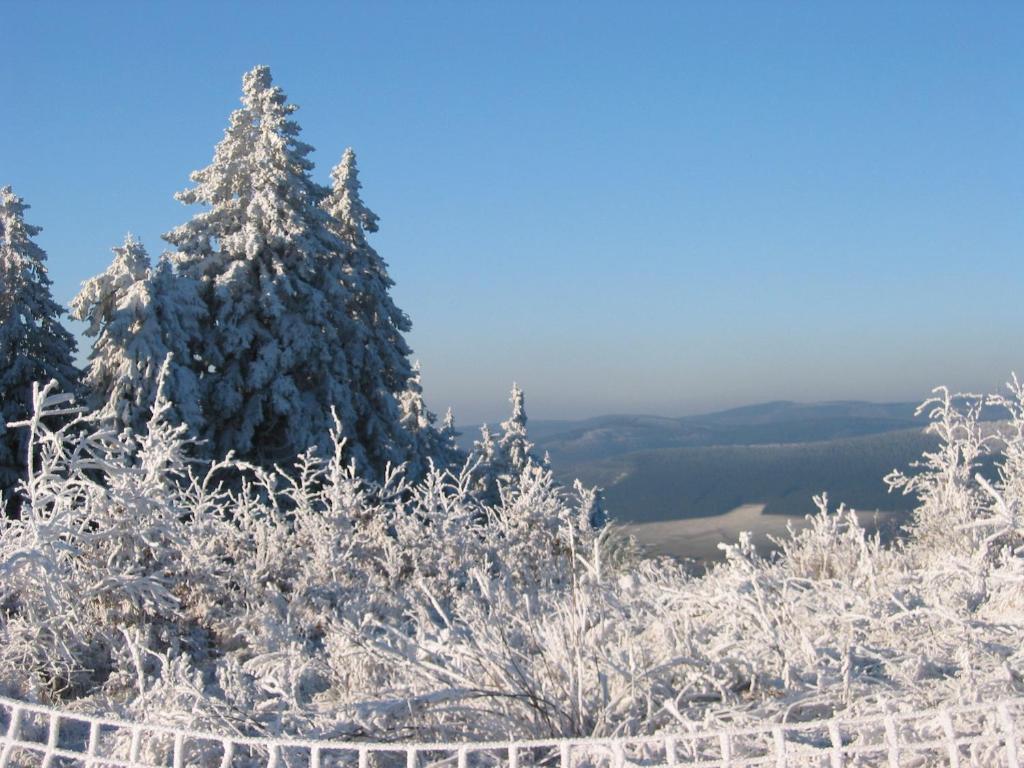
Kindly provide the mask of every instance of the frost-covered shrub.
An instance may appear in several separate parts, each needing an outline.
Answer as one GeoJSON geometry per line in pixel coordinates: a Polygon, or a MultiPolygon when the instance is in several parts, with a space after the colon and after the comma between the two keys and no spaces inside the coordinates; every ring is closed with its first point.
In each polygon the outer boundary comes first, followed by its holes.
{"type": "Polygon", "coordinates": [[[267,470],[228,458],[214,464],[190,464],[183,427],[171,426],[166,400],[159,397],[145,434],[115,434],[47,387],[35,393],[36,415],[26,423],[34,455],[23,515],[0,528],[0,688],[16,695],[129,717],[232,732],[386,739],[516,738],[641,733],[726,721],[790,719],[973,700],[1021,691],[1024,672],[1024,575],[1021,507],[1024,490],[1024,388],[1014,380],[1007,395],[986,400],[1008,413],[997,429],[978,424],[980,400],[941,395],[928,403],[940,445],[912,474],[891,474],[893,487],[917,494],[920,504],[905,536],[890,546],[865,533],[852,509],[831,510],[824,495],[806,527],[779,539],[777,554],[762,555],[745,535],[725,546],[726,560],[699,577],[675,561],[641,559],[613,528],[594,528],[594,492],[557,485],[545,464],[531,460],[481,495],[478,456],[460,470],[431,469],[411,483],[399,467],[367,482],[346,458],[343,427],[336,422],[329,456],[308,451],[287,469],[267,470]]]}

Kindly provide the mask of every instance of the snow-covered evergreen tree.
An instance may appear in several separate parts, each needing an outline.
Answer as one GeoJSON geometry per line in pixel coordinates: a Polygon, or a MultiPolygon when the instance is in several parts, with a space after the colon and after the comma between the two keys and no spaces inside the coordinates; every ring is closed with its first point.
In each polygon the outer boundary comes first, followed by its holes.
{"type": "MultiPolygon", "coordinates": [[[[196,373],[193,349],[197,348],[206,329],[207,313],[198,293],[198,284],[193,279],[177,273],[168,253],[160,255],[155,267],[151,268],[145,287],[149,313],[137,343],[140,360],[144,353],[149,370],[159,374],[158,360],[166,349],[164,368],[163,395],[169,402],[164,417],[171,424],[188,424],[188,435],[196,436],[202,433],[205,425],[199,377],[196,373]]],[[[159,386],[158,376],[149,375],[146,380],[152,383],[146,397],[146,403],[152,403],[156,397],[159,386]]]]}
{"type": "Polygon", "coordinates": [[[477,488],[483,499],[493,503],[499,498],[499,488],[517,483],[527,468],[546,469],[548,465],[547,458],[541,459],[534,452],[534,445],[527,437],[527,417],[525,409],[525,395],[517,384],[513,383],[510,399],[512,411],[508,419],[500,423],[502,431],[497,440],[486,424],[482,427],[480,440],[475,442],[471,458],[476,467],[477,488]]]}
{"type": "Polygon", "coordinates": [[[448,407],[442,422],[442,426],[440,432],[442,443],[446,447],[449,452],[449,464],[460,463],[464,463],[466,458],[465,454],[461,450],[458,446],[458,438],[463,434],[456,429],[454,413],[452,408],[448,407]]]}
{"type": "Polygon", "coordinates": [[[86,379],[91,406],[113,420],[118,428],[130,427],[137,435],[144,431],[156,399],[158,375],[166,363],[164,393],[169,402],[165,417],[175,423],[187,423],[190,429],[198,432],[202,426],[197,375],[192,369],[191,349],[197,342],[204,313],[193,279],[175,274],[168,258],[162,257],[155,268],[151,268],[149,257],[142,243],[129,234],[121,247],[114,248],[114,260],[105,272],[86,282],[72,303],[72,316],[89,324],[85,334],[95,338],[86,379]]]}
{"type": "Polygon", "coordinates": [[[495,503],[499,500],[498,486],[499,478],[502,473],[503,466],[497,444],[488,424],[484,423],[481,427],[481,437],[473,443],[473,447],[470,453],[470,460],[474,476],[474,489],[482,501],[486,503],[495,503]]]}
{"type": "MultiPolygon", "coordinates": [[[[80,374],[73,363],[76,346],[74,339],[59,321],[64,310],[52,298],[45,253],[32,239],[42,230],[25,222],[23,213],[29,206],[7,186],[0,188],[0,424],[22,420],[29,414],[33,382],[55,379],[66,391],[75,391],[80,374]]],[[[0,492],[7,501],[26,466],[26,447],[24,431],[5,427],[0,430],[0,492]]]]}
{"type": "Polygon", "coordinates": [[[208,207],[164,237],[179,249],[172,257],[179,272],[196,280],[210,320],[198,352],[203,389],[206,430],[213,451],[221,455],[231,450],[260,463],[289,459],[311,445],[329,446],[333,406],[343,426],[350,454],[361,468],[368,465],[365,446],[354,432],[357,419],[351,396],[351,372],[346,354],[355,330],[346,310],[349,298],[344,283],[324,279],[323,271],[346,247],[331,229],[331,217],[318,204],[329,192],[311,179],[310,146],[299,140],[300,126],[290,117],[296,108],[272,82],[269,67],[259,66],[243,76],[242,108],[236,110],[209,166],[192,174],[194,187],[177,195],[181,202],[208,207]]]}
{"type": "Polygon", "coordinates": [[[515,474],[521,473],[530,463],[540,466],[542,463],[533,453],[534,444],[527,438],[527,417],[525,409],[525,395],[517,383],[513,383],[510,399],[512,406],[512,412],[509,419],[501,423],[503,433],[498,444],[499,452],[506,463],[508,471],[515,474]]]}
{"type": "Polygon", "coordinates": [[[410,439],[406,473],[410,478],[417,479],[423,476],[431,465],[440,469],[460,465],[464,458],[453,441],[457,435],[451,422],[452,417],[450,408],[442,431],[436,427],[436,415],[428,409],[423,398],[419,364],[413,365],[413,374],[399,400],[402,427],[410,439]]]}
{"type": "Polygon", "coordinates": [[[365,449],[371,464],[379,468],[406,460],[414,477],[427,463],[428,459],[438,460],[433,417],[422,404],[422,393],[409,358],[411,351],[403,336],[412,327],[409,318],[394,302],[389,292],[394,283],[388,273],[386,263],[368,242],[367,235],[378,230],[378,216],[362,202],[355,153],[350,147],[332,172],[332,189],[321,205],[331,217],[331,228],[345,246],[324,276],[326,280],[340,280],[349,290],[347,309],[356,330],[345,347],[350,367],[356,438],[365,449]],[[430,423],[425,429],[415,426],[423,419],[430,423]],[[400,407],[395,398],[404,399],[400,407]]]}

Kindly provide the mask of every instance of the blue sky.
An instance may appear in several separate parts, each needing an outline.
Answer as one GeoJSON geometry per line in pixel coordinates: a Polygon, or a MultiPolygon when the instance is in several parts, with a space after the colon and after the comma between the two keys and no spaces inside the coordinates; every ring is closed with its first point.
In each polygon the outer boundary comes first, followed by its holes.
{"type": "Polygon", "coordinates": [[[454,405],[460,422],[501,417],[513,378],[524,387],[533,418],[577,417],[617,411],[675,415],[772,399],[921,399],[933,385],[990,390],[1024,367],[1024,61],[1022,4],[864,3],[295,3],[29,3],[0,0],[3,94],[0,98],[0,179],[31,203],[30,221],[42,227],[57,299],[68,302],[82,280],[106,267],[112,247],[130,230],[155,254],[164,248],[159,236],[194,213],[171,197],[209,159],[238,100],[242,72],[264,62],[295,104],[322,181],[348,144],[358,152],[366,201],[383,219],[374,243],[391,266],[397,301],[414,319],[411,339],[433,409],[454,405]]]}

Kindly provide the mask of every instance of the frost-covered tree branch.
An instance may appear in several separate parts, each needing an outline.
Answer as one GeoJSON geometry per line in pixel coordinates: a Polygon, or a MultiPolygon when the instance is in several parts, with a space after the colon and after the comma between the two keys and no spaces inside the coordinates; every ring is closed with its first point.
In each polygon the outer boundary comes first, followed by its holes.
{"type": "Polygon", "coordinates": [[[714,722],[809,718],[836,712],[858,714],[893,706],[922,707],[1021,692],[1024,656],[1017,639],[1024,628],[1024,544],[1020,513],[1024,484],[1024,391],[1015,379],[1007,394],[986,400],[1008,416],[995,430],[978,424],[979,398],[947,394],[927,403],[939,444],[911,474],[892,474],[893,486],[916,494],[920,504],[906,533],[890,546],[864,532],[855,512],[821,497],[807,527],[779,539],[777,554],[761,554],[743,537],[726,545],[726,561],[698,577],[673,560],[641,558],[613,528],[593,526],[594,495],[555,484],[549,469],[532,462],[500,484],[497,501],[479,495],[477,463],[458,470],[433,468],[416,482],[393,470],[378,482],[362,477],[346,454],[344,429],[335,416],[330,451],[308,450],[285,472],[228,458],[204,465],[190,460],[185,428],[170,421],[171,404],[159,393],[143,436],[109,429],[101,418],[82,413],[51,384],[35,391],[33,416],[23,422],[33,448],[23,515],[0,528],[0,687],[19,696],[103,712],[237,732],[416,740],[636,734],[714,722]],[[978,463],[987,450],[997,460],[993,472],[978,463]]]}

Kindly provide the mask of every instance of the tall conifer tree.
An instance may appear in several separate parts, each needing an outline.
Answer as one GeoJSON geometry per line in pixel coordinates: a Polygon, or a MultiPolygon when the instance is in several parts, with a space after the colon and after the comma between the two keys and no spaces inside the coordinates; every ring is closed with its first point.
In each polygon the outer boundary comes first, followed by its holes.
{"type": "Polygon", "coordinates": [[[432,425],[434,416],[423,405],[417,375],[408,359],[411,351],[403,336],[412,327],[409,318],[394,302],[389,292],[394,284],[388,273],[386,263],[368,242],[366,234],[378,231],[378,216],[362,202],[355,152],[349,147],[332,173],[332,190],[321,205],[331,217],[330,227],[345,246],[334,266],[341,272],[329,274],[331,279],[340,279],[348,288],[347,312],[353,321],[354,334],[347,340],[346,353],[349,361],[357,440],[366,447],[371,463],[379,467],[408,461],[411,474],[417,476],[430,458],[439,459],[431,447],[436,445],[437,434],[432,425]],[[409,409],[417,410],[428,422],[424,428],[417,427],[422,417],[410,413],[409,409]]]}
{"type": "Polygon", "coordinates": [[[410,447],[407,459],[407,474],[413,478],[419,478],[432,464],[435,468],[442,469],[463,464],[465,457],[454,442],[459,433],[454,428],[452,412],[449,407],[442,430],[436,427],[437,416],[428,409],[423,399],[419,363],[413,365],[413,375],[399,399],[402,425],[410,439],[410,447]]]}
{"type": "Polygon", "coordinates": [[[187,277],[175,275],[167,258],[163,257],[153,269],[143,244],[129,235],[122,246],[114,248],[114,260],[105,272],[85,282],[72,303],[72,316],[88,323],[85,334],[95,337],[85,382],[89,390],[90,407],[105,413],[120,428],[129,427],[139,435],[144,431],[156,398],[157,378],[166,362],[164,394],[172,405],[165,417],[176,423],[185,422],[195,434],[201,430],[202,420],[199,404],[198,378],[192,368],[191,349],[199,338],[204,309],[199,301],[195,282],[187,277]]]}
{"type": "Polygon", "coordinates": [[[527,417],[525,409],[525,395],[517,383],[513,383],[510,399],[512,406],[512,412],[509,419],[501,423],[503,433],[498,445],[499,451],[507,465],[507,472],[517,474],[523,471],[529,464],[542,465],[533,452],[534,444],[527,438],[527,417]]]}
{"type": "Polygon", "coordinates": [[[73,337],[60,321],[63,308],[54,301],[51,294],[51,282],[45,265],[46,253],[32,240],[42,229],[24,222],[24,212],[29,206],[7,186],[0,188],[0,493],[9,501],[17,481],[23,476],[26,466],[25,431],[5,427],[10,422],[22,420],[28,416],[33,382],[45,383],[54,378],[63,390],[74,392],[81,374],[72,363],[77,346],[73,337]]]}
{"type": "Polygon", "coordinates": [[[354,430],[357,420],[351,397],[351,372],[346,352],[356,330],[345,308],[349,299],[345,284],[323,279],[323,271],[346,247],[332,230],[330,216],[318,204],[329,192],[311,179],[310,146],[299,140],[300,127],[291,117],[296,108],[272,82],[269,68],[260,65],[243,77],[242,109],[236,110],[209,166],[191,175],[195,186],[177,196],[183,202],[208,207],[164,237],[178,249],[173,258],[179,272],[196,280],[211,323],[196,350],[200,362],[207,436],[215,453],[236,450],[241,456],[260,462],[287,460],[311,445],[327,446],[333,406],[340,417],[353,456],[361,467],[368,467],[367,451],[354,430]]]}

